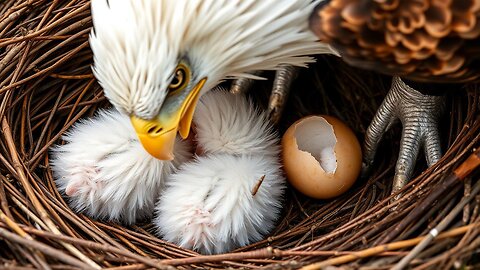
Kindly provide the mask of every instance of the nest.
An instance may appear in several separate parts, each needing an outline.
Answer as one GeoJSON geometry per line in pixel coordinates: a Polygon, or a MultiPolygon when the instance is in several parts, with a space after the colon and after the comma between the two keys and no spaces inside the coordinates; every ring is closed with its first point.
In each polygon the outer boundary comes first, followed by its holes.
{"type": "MultiPolygon", "coordinates": [[[[49,1],[44,0],[5,0],[0,5],[0,118],[2,129],[0,146],[0,263],[11,268],[26,269],[69,269],[105,267],[119,269],[169,268],[299,268],[305,266],[315,269],[329,265],[341,265],[346,268],[387,269],[410,254],[409,266],[418,269],[433,269],[459,267],[465,269],[479,267],[480,223],[479,171],[474,169],[478,162],[472,154],[480,144],[480,92],[475,84],[458,86],[448,94],[447,112],[441,126],[445,156],[430,169],[419,157],[414,179],[402,190],[402,198],[393,202],[390,193],[399,143],[400,125],[395,126],[384,138],[379,148],[374,170],[368,177],[359,180],[346,194],[332,200],[315,200],[306,198],[289,187],[284,203],[284,212],[275,230],[262,241],[226,254],[205,256],[178,247],[155,236],[149,222],[127,227],[118,224],[95,220],[72,211],[55,187],[48,158],[49,149],[76,120],[93,115],[98,107],[109,106],[91,71],[92,57],[88,42],[91,23],[89,2],[85,0],[49,1]],[[435,227],[439,234],[434,240],[424,237],[435,227]],[[413,250],[420,242],[423,248],[413,250]]],[[[319,56],[317,63],[302,71],[295,83],[279,128],[282,132],[299,117],[311,114],[330,114],[339,117],[351,126],[361,140],[370,121],[389,87],[390,78],[351,68],[335,58],[319,56]]],[[[264,107],[271,85],[265,81],[257,83],[250,95],[264,107]]]]}

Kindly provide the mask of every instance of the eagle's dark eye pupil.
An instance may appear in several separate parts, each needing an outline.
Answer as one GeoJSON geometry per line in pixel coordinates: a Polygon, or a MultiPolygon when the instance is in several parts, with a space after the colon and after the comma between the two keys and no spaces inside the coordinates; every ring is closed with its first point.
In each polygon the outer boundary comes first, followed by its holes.
{"type": "Polygon", "coordinates": [[[174,77],[171,84],[173,85],[177,85],[178,84],[180,80],[179,81],[178,77],[174,77]]]}
{"type": "Polygon", "coordinates": [[[185,82],[186,72],[183,68],[179,67],[175,72],[174,78],[172,80],[169,87],[171,91],[172,90],[175,90],[181,88],[185,82]]]}

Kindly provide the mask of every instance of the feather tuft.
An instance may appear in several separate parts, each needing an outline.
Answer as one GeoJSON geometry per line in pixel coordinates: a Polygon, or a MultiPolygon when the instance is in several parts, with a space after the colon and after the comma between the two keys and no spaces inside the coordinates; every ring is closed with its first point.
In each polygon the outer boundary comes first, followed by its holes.
{"type": "Polygon", "coordinates": [[[204,95],[198,103],[194,117],[197,144],[201,151],[207,153],[225,153],[234,155],[254,153],[261,155],[275,155],[279,154],[278,140],[278,135],[274,129],[272,123],[268,120],[268,116],[266,112],[256,109],[252,102],[242,95],[234,95],[220,88],[204,95]]]}
{"type": "Polygon", "coordinates": [[[285,188],[285,179],[282,172],[279,157],[278,136],[269,122],[265,113],[257,111],[252,103],[244,96],[217,90],[207,94],[201,98],[194,120],[198,147],[202,148],[204,156],[198,156],[192,161],[183,164],[177,172],[168,177],[167,184],[156,206],[157,215],[154,222],[159,232],[166,240],[177,244],[185,248],[194,249],[204,254],[223,253],[259,240],[272,230],[279,216],[282,196],[285,188]]]}
{"type": "Polygon", "coordinates": [[[127,224],[133,223],[139,219],[152,216],[155,203],[163,187],[166,176],[173,172],[175,168],[191,157],[189,143],[177,139],[175,153],[176,158],[173,162],[157,160],[146,152],[138,140],[128,117],[115,110],[102,110],[94,117],[77,123],[63,138],[67,144],[57,146],[52,149],[50,158],[55,179],[59,191],[67,195],[70,205],[75,211],[84,213],[95,218],[112,220],[127,224]]]}
{"type": "Polygon", "coordinates": [[[214,154],[207,156],[197,157],[195,161],[189,162],[180,167],[178,172],[171,175],[156,207],[157,214],[154,223],[165,240],[175,243],[185,248],[196,250],[204,254],[223,253],[262,239],[274,226],[279,216],[281,205],[281,199],[285,186],[285,182],[281,172],[279,161],[277,157],[257,155],[245,155],[235,156],[227,154],[214,154]],[[264,174],[264,179],[256,194],[252,196],[252,191],[264,174]]]}

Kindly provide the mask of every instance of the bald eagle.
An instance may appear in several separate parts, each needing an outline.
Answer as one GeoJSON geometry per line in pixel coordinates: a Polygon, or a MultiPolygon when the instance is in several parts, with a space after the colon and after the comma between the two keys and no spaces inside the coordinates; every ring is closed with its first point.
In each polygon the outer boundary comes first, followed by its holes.
{"type": "Polygon", "coordinates": [[[173,1],[151,0],[92,0],[93,29],[89,40],[94,56],[94,73],[104,90],[105,95],[118,110],[129,117],[143,146],[151,155],[164,160],[173,160],[173,146],[178,132],[183,139],[188,136],[196,104],[200,97],[222,81],[229,78],[254,77],[251,71],[276,69],[283,64],[303,66],[315,59],[307,55],[333,52],[328,45],[319,42],[317,37],[308,29],[308,18],[313,9],[320,1],[300,0],[276,0],[274,6],[272,1],[242,0],[177,0],[173,1]]]}

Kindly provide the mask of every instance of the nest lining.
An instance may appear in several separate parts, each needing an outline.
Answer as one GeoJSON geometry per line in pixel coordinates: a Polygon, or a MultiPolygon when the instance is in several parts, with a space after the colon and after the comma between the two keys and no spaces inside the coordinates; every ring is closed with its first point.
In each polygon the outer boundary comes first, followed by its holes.
{"type": "MultiPolygon", "coordinates": [[[[5,0],[0,5],[0,116],[3,134],[0,141],[0,263],[10,267],[66,269],[92,267],[106,267],[122,269],[167,268],[171,266],[190,268],[297,268],[328,259],[338,259],[337,264],[347,267],[388,268],[407,255],[416,243],[413,239],[425,235],[434,227],[453,216],[441,236],[416,256],[410,265],[417,269],[436,269],[456,266],[477,267],[480,225],[479,209],[480,197],[470,195],[480,183],[478,169],[468,177],[447,186],[448,191],[430,203],[424,199],[442,188],[448,175],[462,164],[480,144],[480,94],[476,84],[462,86],[448,94],[447,114],[443,117],[441,129],[445,156],[430,169],[419,159],[414,179],[404,188],[402,198],[391,204],[390,191],[398,149],[400,126],[387,133],[378,150],[375,168],[367,179],[360,179],[351,190],[336,199],[328,200],[309,199],[289,188],[285,199],[282,217],[274,231],[264,240],[223,255],[203,256],[156,238],[148,221],[129,227],[92,219],[72,211],[55,187],[48,159],[48,150],[76,120],[93,115],[98,108],[109,106],[91,71],[92,55],[87,43],[91,24],[89,1],[80,0],[57,1],[35,0],[5,0]],[[390,250],[381,245],[399,242],[403,244],[390,250]],[[355,252],[363,252],[364,258],[344,256],[355,252]],[[460,207],[462,202],[468,199],[465,207],[460,207]],[[417,206],[425,206],[419,213],[417,206]]],[[[279,128],[281,132],[302,116],[313,114],[331,114],[345,121],[357,134],[360,140],[389,86],[390,78],[352,68],[335,58],[319,56],[317,63],[302,71],[295,83],[279,128]]],[[[271,86],[269,82],[258,82],[250,95],[260,106],[265,106],[271,86]]]]}

